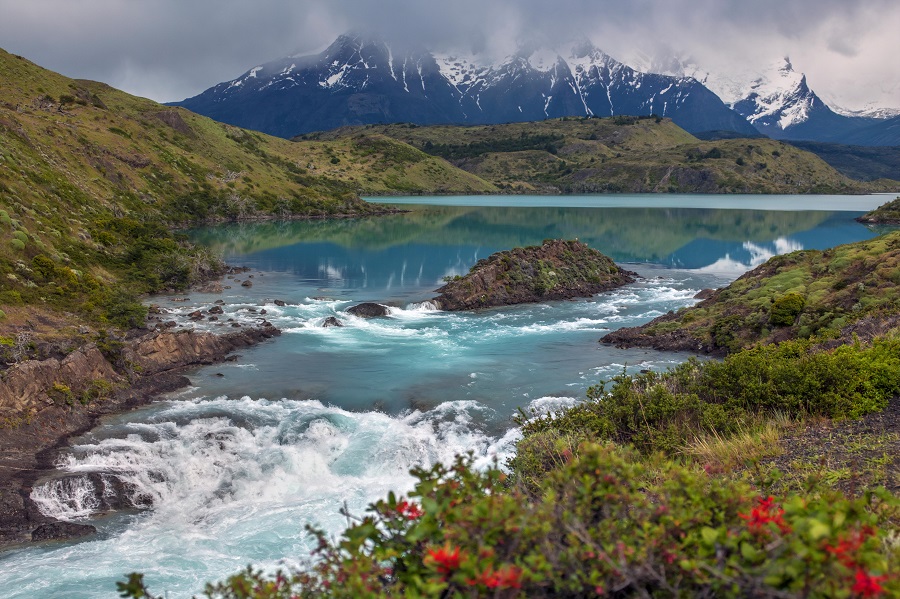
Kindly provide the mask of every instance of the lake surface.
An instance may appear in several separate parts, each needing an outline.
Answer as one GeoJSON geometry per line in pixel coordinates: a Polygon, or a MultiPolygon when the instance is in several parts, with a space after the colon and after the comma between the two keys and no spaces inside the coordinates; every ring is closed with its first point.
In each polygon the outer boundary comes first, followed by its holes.
{"type": "Polygon", "coordinates": [[[243,352],[237,361],[200,369],[190,375],[192,387],[144,409],[112,418],[76,442],[61,464],[61,472],[117,477],[153,508],[97,518],[93,484],[86,478],[50,479],[33,495],[46,513],[79,521],[93,516],[100,534],[82,542],[21,549],[0,555],[0,597],[59,598],[117,597],[113,584],[129,571],[144,571],[154,592],[185,598],[251,563],[267,568],[301,563],[312,547],[303,525],[313,523],[338,533],[346,522],[337,512],[345,501],[356,514],[389,490],[409,489],[411,466],[451,460],[455,454],[473,450],[479,465],[509,456],[517,435],[512,419],[519,409],[546,411],[583,399],[588,386],[626,370],[665,369],[687,355],[611,348],[597,342],[608,330],[635,325],[692,302],[699,289],[722,286],[775,254],[801,249],[824,248],[875,236],[852,218],[890,199],[884,196],[601,196],[569,197],[380,198],[404,204],[410,213],[363,220],[228,225],[190,232],[194,239],[223,253],[229,263],[252,267],[252,288],[231,281],[222,295],[192,294],[152,298],[183,326],[230,331],[228,319],[249,325],[264,317],[284,331],[281,337],[243,352]],[[500,250],[558,237],[578,238],[643,276],[636,284],[586,300],[546,303],[466,313],[437,312],[427,302],[445,277],[464,273],[478,260],[500,250]],[[344,311],[362,300],[391,305],[391,318],[363,320],[344,311]],[[190,323],[186,314],[225,301],[220,322],[190,323]],[[329,315],[341,319],[343,328],[322,328],[329,315]]]}

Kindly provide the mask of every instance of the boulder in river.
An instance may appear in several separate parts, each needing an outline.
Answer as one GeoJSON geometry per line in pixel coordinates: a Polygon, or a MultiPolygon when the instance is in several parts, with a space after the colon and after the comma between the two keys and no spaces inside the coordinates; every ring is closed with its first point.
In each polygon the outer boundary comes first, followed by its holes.
{"type": "Polygon", "coordinates": [[[363,318],[368,318],[385,317],[389,315],[388,307],[374,302],[366,302],[347,309],[347,312],[355,316],[363,318]]]}
{"type": "Polygon", "coordinates": [[[435,304],[442,310],[466,310],[516,304],[587,297],[634,282],[637,274],[619,267],[607,256],[579,241],[545,240],[542,245],[513,249],[497,253],[476,263],[467,275],[454,278],[436,291],[442,294],[435,299],[435,304]]]}
{"type": "Polygon", "coordinates": [[[342,322],[332,315],[331,317],[326,318],[322,325],[324,327],[341,327],[343,326],[342,322]]]}

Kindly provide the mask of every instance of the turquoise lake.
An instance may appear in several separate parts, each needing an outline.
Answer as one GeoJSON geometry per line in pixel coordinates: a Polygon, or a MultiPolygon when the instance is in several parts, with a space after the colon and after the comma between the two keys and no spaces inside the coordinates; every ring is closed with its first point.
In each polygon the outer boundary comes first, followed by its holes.
{"type": "Polygon", "coordinates": [[[692,303],[698,290],[722,286],[774,255],[802,249],[823,249],[877,235],[852,219],[892,197],[877,196],[660,196],[381,198],[372,201],[396,203],[408,213],[358,220],[231,224],[189,232],[193,239],[220,252],[229,263],[253,269],[236,277],[254,283],[249,289],[230,279],[223,294],[192,293],[151,298],[180,326],[226,331],[232,322],[250,326],[264,317],[284,332],[281,337],[247,350],[237,360],[190,372],[191,387],[140,410],[112,418],[77,440],[61,460],[59,473],[36,488],[33,496],[44,512],[64,519],[94,522],[100,533],[81,542],[23,548],[0,554],[0,596],[7,598],[116,598],[115,582],[131,571],[144,571],[153,591],[175,599],[202,592],[204,582],[221,579],[251,563],[264,568],[302,565],[312,545],[303,525],[313,523],[339,533],[346,520],[337,512],[344,502],[356,513],[389,490],[409,489],[411,466],[432,464],[471,450],[482,466],[509,457],[518,434],[511,418],[521,409],[542,412],[579,402],[588,387],[625,370],[663,369],[689,357],[646,350],[620,350],[597,342],[608,330],[635,325],[692,303]],[[479,259],[515,246],[538,244],[545,238],[578,238],[642,276],[636,284],[585,300],[545,303],[465,313],[441,313],[428,304],[445,277],[463,274],[479,259]],[[86,475],[122,481],[149,509],[99,515],[95,495],[103,492],[86,475]],[[390,305],[390,318],[363,320],[347,314],[345,309],[364,300],[390,305]],[[224,300],[221,321],[192,323],[186,314],[224,300]],[[323,329],[322,322],[333,315],[345,326],[323,329]]]}

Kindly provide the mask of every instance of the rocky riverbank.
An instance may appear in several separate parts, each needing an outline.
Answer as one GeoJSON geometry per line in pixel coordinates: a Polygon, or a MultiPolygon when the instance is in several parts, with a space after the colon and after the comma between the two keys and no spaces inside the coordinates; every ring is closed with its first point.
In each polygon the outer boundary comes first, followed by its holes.
{"type": "Polygon", "coordinates": [[[517,248],[497,253],[476,263],[466,276],[455,278],[437,290],[441,294],[434,301],[438,308],[449,311],[468,310],[516,304],[587,297],[634,282],[637,274],[620,268],[608,257],[578,241],[546,240],[542,245],[517,248]]]}
{"type": "Polygon", "coordinates": [[[278,329],[266,325],[225,334],[217,334],[187,330],[143,332],[125,340],[101,339],[76,349],[64,357],[25,361],[14,365],[3,372],[0,388],[0,419],[4,423],[0,431],[0,547],[35,541],[74,538],[94,532],[93,526],[59,522],[41,515],[30,498],[32,486],[39,477],[53,469],[58,451],[70,437],[94,428],[101,416],[125,411],[148,403],[156,396],[188,385],[189,381],[181,372],[192,367],[224,361],[234,351],[254,345],[281,334],[278,329]]]}

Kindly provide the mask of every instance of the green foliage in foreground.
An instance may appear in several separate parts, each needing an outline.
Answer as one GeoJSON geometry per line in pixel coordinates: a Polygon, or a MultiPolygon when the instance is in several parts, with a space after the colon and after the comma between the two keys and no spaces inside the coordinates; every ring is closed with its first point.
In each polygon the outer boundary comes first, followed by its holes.
{"type": "Polygon", "coordinates": [[[587,401],[562,412],[521,422],[524,436],[511,463],[514,472],[527,480],[542,476],[548,467],[542,454],[548,439],[568,439],[568,444],[574,448],[583,440],[598,439],[633,445],[644,454],[660,451],[676,453],[702,434],[715,434],[726,437],[766,419],[778,416],[796,419],[819,416],[835,419],[853,418],[884,409],[889,398],[900,392],[900,338],[884,338],[867,345],[857,344],[841,346],[831,351],[817,351],[809,341],[796,341],[745,350],[719,361],[700,362],[692,359],[664,373],[650,372],[634,376],[623,374],[615,377],[609,390],[602,384],[589,388],[587,401]]]}
{"type": "MultiPolygon", "coordinates": [[[[643,462],[635,453],[614,446],[585,444],[576,454],[560,453],[560,465],[544,480],[536,499],[507,486],[500,470],[474,471],[469,460],[413,472],[419,480],[409,500],[392,496],[375,504],[334,542],[318,530],[317,560],[306,573],[279,573],[271,577],[250,569],[206,589],[206,597],[221,599],[281,599],[307,597],[748,597],[873,597],[899,594],[898,553],[885,528],[898,516],[900,502],[887,492],[876,491],[853,501],[832,493],[811,498],[762,496],[745,482],[716,477],[666,461],[643,462]]],[[[150,598],[139,574],[118,586],[123,597],[150,598]]]]}

